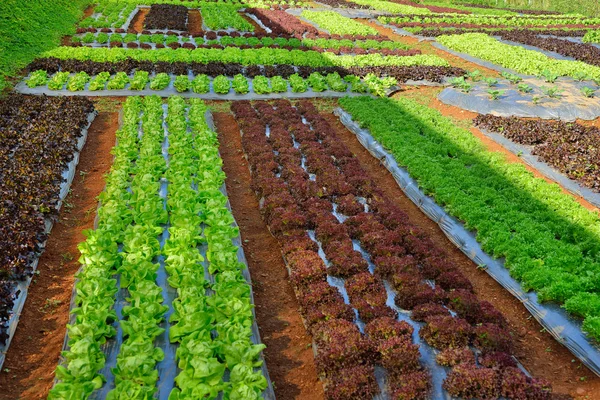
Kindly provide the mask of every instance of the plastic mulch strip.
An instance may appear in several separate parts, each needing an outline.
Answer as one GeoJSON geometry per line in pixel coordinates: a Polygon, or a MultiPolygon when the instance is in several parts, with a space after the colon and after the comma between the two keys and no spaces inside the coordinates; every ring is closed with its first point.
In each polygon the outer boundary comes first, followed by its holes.
{"type": "MultiPolygon", "coordinates": [[[[175,385],[175,377],[179,374],[180,370],[177,365],[176,352],[179,345],[169,341],[169,318],[173,311],[172,304],[178,292],[167,283],[168,275],[164,266],[164,256],[160,255],[158,259],[159,266],[156,283],[162,289],[164,304],[170,307],[160,325],[166,331],[154,341],[155,346],[164,351],[164,359],[157,363],[156,367],[159,372],[159,377],[156,385],[158,390],[155,398],[159,400],[168,400],[170,394],[175,385]]],[[[114,306],[118,319],[114,323],[117,333],[114,337],[108,339],[101,348],[106,357],[106,363],[100,373],[107,380],[100,389],[94,391],[90,397],[91,400],[103,400],[111,390],[115,388],[115,378],[112,370],[116,365],[117,359],[123,340],[123,334],[119,321],[123,318],[122,313],[123,306],[128,304],[125,299],[128,294],[126,289],[120,288],[119,276],[115,275],[119,289],[117,293],[114,306]]],[[[231,241],[238,248],[237,255],[238,261],[244,264],[242,275],[250,287],[250,302],[254,304],[251,278],[240,235],[231,241]]],[[[268,386],[263,393],[263,398],[267,400],[275,400],[274,388],[268,372],[264,356],[261,351],[259,359],[263,361],[261,368],[262,374],[266,378],[268,386]]],[[[201,262],[207,282],[214,283],[214,277],[208,271],[206,251],[207,251],[207,244],[199,246],[199,251],[205,261],[201,262]]],[[[167,105],[163,105],[164,113],[163,125],[166,140],[162,143],[162,152],[163,156],[168,156],[168,129],[166,121],[167,105]]],[[[260,345],[261,341],[254,310],[252,309],[253,319],[251,342],[260,345]]],[[[167,222],[158,238],[162,249],[169,235],[167,222]]],[[[168,183],[162,178],[160,192],[160,197],[166,200],[168,190],[168,183]]],[[[210,129],[215,130],[211,112],[206,111],[206,121],[210,129]]],[[[70,309],[75,309],[76,283],[72,291],[70,309]]],[[[68,331],[63,342],[63,351],[68,350],[68,331]]],[[[74,324],[76,316],[72,313],[68,324],[74,324]]],[[[227,195],[224,183],[220,190],[226,197],[227,195]]],[[[226,207],[231,213],[231,207],[228,199],[226,207]]],[[[217,399],[222,399],[223,395],[221,391],[217,399]]],[[[235,218],[232,226],[238,227],[235,218]]],[[[228,378],[228,371],[225,372],[224,380],[228,378]]],[[[93,227],[97,228],[97,218],[93,227]]],[[[121,121],[122,110],[118,120],[121,121]]],[[[54,384],[59,383],[56,378],[54,384]]],[[[65,361],[61,358],[60,364],[65,361]]],[[[208,290],[209,295],[212,290],[208,290]]]]}
{"type": "Polygon", "coordinates": [[[426,195],[421,191],[417,182],[410,176],[406,170],[399,166],[392,155],[387,152],[381,144],[376,141],[368,130],[363,129],[352,119],[351,115],[338,107],[334,112],[349,130],[354,133],[361,144],[388,169],[404,193],[431,219],[438,224],[446,236],[466,255],[478,266],[485,266],[484,270],[494,279],[521,302],[538,322],[560,343],[569,349],[578,359],[600,377],[600,349],[581,331],[581,322],[571,317],[559,306],[555,304],[540,304],[535,293],[523,291],[520,284],[510,275],[502,260],[493,258],[482,250],[473,232],[468,231],[461,222],[452,217],[430,197],[426,195]]]}
{"type": "MultiPolygon", "coordinates": [[[[8,328],[8,338],[5,344],[0,346],[0,370],[2,367],[9,347],[14,335],[28,294],[28,289],[33,277],[30,277],[23,281],[19,281],[14,289],[14,292],[16,296],[10,318],[7,324],[8,328]]],[[[75,152],[72,159],[65,170],[62,174],[63,181],[60,186],[59,200],[56,208],[59,210],[64,200],[68,194],[75,175],[81,152],[86,142],[87,138],[88,130],[97,114],[98,113],[94,112],[88,115],[88,123],[86,127],[82,129],[82,135],[78,140],[75,152]]],[[[53,221],[49,219],[45,219],[45,232],[50,233],[53,226],[53,221]]],[[[32,274],[34,274],[38,265],[41,254],[31,263],[32,274]]],[[[43,249],[46,243],[44,242],[41,247],[43,249]]]]}

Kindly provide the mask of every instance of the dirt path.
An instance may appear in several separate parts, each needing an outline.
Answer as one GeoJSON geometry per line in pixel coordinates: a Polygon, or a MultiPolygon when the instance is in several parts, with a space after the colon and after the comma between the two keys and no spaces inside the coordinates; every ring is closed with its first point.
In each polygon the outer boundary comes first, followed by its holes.
{"type": "Polygon", "coordinates": [[[443,233],[436,224],[423,214],[413,202],[406,197],[386,168],[365,149],[351,132],[340,123],[338,118],[331,114],[323,114],[336,129],[336,134],[357,157],[361,164],[373,179],[380,189],[409,215],[411,222],[426,230],[437,245],[447,250],[450,260],[471,280],[478,298],[491,302],[508,319],[514,339],[517,358],[533,376],[545,378],[551,382],[555,393],[568,394],[580,399],[600,399],[600,379],[579,362],[575,362],[575,357],[539,325],[523,305],[486,273],[478,269],[475,264],[462,253],[443,233]]]}
{"type": "Polygon", "coordinates": [[[322,386],[317,376],[311,345],[311,339],[304,328],[293,289],[289,281],[277,240],[271,235],[261,217],[258,202],[250,187],[251,179],[246,160],[243,155],[239,128],[233,116],[227,113],[214,113],[214,117],[220,143],[220,153],[224,161],[224,170],[227,176],[226,185],[233,212],[241,231],[245,252],[252,277],[257,320],[262,340],[267,347],[264,353],[270,376],[274,383],[277,398],[284,400],[298,399],[305,400],[318,400],[324,398],[322,386]]]}
{"type": "Polygon", "coordinates": [[[188,30],[190,35],[194,36],[203,34],[202,23],[202,19],[200,11],[197,9],[190,9],[188,12],[188,30]]]}
{"type": "Polygon", "coordinates": [[[0,377],[0,399],[6,400],[27,399],[45,399],[53,383],[54,373],[62,348],[69,316],[69,308],[75,274],[79,267],[77,245],[85,239],[81,231],[93,227],[97,204],[97,197],[104,188],[104,175],[109,169],[112,163],[111,149],[115,143],[115,132],[118,126],[118,113],[99,113],[89,130],[87,142],[82,152],[70,193],[63,204],[58,220],[54,226],[38,266],[39,274],[35,275],[29,290],[29,294],[14,337],[9,349],[0,377]]]}

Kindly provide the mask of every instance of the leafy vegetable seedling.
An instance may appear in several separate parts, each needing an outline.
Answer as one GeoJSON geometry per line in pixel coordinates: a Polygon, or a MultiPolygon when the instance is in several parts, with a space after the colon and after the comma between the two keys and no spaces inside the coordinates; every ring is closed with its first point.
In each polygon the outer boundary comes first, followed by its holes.
{"type": "Polygon", "coordinates": [[[469,72],[466,76],[475,82],[476,82],[482,79],[482,74],[479,70],[476,70],[469,72]]]}
{"type": "Polygon", "coordinates": [[[487,83],[488,87],[493,87],[497,85],[498,83],[498,79],[492,78],[486,78],[483,80],[487,83]]]}
{"type": "Polygon", "coordinates": [[[581,90],[582,93],[585,97],[590,98],[594,97],[595,93],[595,90],[589,87],[585,87],[581,88],[581,90]]]}
{"type": "Polygon", "coordinates": [[[501,75],[503,77],[511,82],[511,83],[516,84],[522,81],[522,79],[520,76],[507,72],[502,72],[501,75]]]}
{"type": "Polygon", "coordinates": [[[533,89],[527,84],[526,84],[523,83],[518,85],[518,90],[521,92],[525,93],[529,93],[533,91],[533,89]]]}
{"type": "Polygon", "coordinates": [[[561,95],[562,90],[555,86],[553,87],[541,87],[542,92],[551,98],[559,98],[561,95]]]}
{"type": "Polygon", "coordinates": [[[487,92],[490,96],[492,100],[498,100],[500,97],[504,95],[505,91],[503,90],[492,89],[488,89],[487,92]]]}
{"type": "Polygon", "coordinates": [[[548,83],[553,83],[557,80],[559,76],[555,73],[551,71],[547,70],[544,70],[541,75],[548,83]]]}

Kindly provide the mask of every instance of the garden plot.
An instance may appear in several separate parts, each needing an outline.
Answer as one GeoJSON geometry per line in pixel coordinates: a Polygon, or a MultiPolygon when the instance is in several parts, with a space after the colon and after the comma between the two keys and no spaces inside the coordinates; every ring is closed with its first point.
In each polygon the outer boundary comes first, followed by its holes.
{"type": "Polygon", "coordinates": [[[480,302],[472,293],[469,281],[444,259],[444,251],[432,244],[424,233],[407,221],[407,215],[397,208],[371,184],[370,178],[310,102],[301,100],[294,108],[288,101],[277,101],[274,106],[264,103],[235,103],[232,107],[242,131],[242,141],[264,217],[272,234],[280,241],[307,329],[313,334],[317,366],[324,381],[327,399],[339,398],[339,393],[351,394],[349,398],[409,397],[444,398],[448,394],[459,397],[512,396],[509,382],[521,381],[532,391],[543,395],[548,389],[543,382],[525,377],[509,354],[501,357],[498,352],[510,352],[511,345],[502,332],[505,321],[489,302],[480,302]],[[379,355],[373,360],[366,354],[369,340],[379,355]],[[490,366],[500,367],[499,358],[510,361],[493,374],[490,366]],[[475,353],[479,357],[480,367],[475,367],[475,353]],[[496,379],[508,381],[497,386],[496,379]],[[492,339],[484,345],[483,336],[492,339]]]}
{"type": "Polygon", "coordinates": [[[130,96],[125,105],[123,123],[114,152],[115,158],[98,211],[97,227],[80,246],[82,268],[76,284],[72,322],[69,326],[63,365],[57,368],[58,382],[49,394],[52,400],[77,393],[81,397],[104,398],[135,395],[151,396],[157,392],[160,399],[216,397],[219,392],[246,398],[274,398],[261,354],[263,348],[255,325],[249,276],[240,247],[239,232],[228,206],[226,195],[221,190],[224,181],[215,134],[208,126],[203,103],[195,100],[188,107],[183,99],[172,96],[165,111],[159,97],[138,98],[130,96]]]}
{"type": "Polygon", "coordinates": [[[92,103],[84,99],[50,99],[17,97],[9,104],[2,104],[4,121],[2,129],[7,135],[3,138],[2,149],[4,162],[2,168],[4,185],[3,201],[5,205],[1,216],[3,237],[2,246],[3,257],[0,305],[0,368],[4,362],[5,356],[15,332],[38,262],[57,215],[69,191],[79,159],[79,154],[86,141],[88,129],[95,116],[92,103]],[[30,111],[29,119],[23,119],[19,107],[27,107],[30,111]],[[47,145],[53,146],[54,154],[47,157],[43,156],[47,145]],[[44,130],[44,136],[38,137],[38,129],[44,130]]]}

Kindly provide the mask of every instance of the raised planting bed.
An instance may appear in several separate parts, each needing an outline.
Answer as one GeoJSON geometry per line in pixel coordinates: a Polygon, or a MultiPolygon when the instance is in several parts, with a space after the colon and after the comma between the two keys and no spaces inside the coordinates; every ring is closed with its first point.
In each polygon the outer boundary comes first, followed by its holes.
{"type": "Polygon", "coordinates": [[[0,145],[0,173],[2,206],[0,213],[0,229],[2,236],[0,251],[2,258],[0,285],[0,368],[4,361],[4,357],[16,328],[39,257],[44,250],[45,243],[75,174],[79,154],[85,143],[88,128],[95,115],[93,105],[89,100],[81,98],[53,98],[12,95],[0,101],[0,129],[3,133],[0,145]]]}
{"type": "Polygon", "coordinates": [[[415,200],[442,228],[462,250],[523,302],[541,324],[596,373],[600,372],[600,355],[594,341],[598,338],[597,288],[587,279],[599,269],[597,259],[600,224],[597,214],[586,209],[558,187],[534,176],[521,165],[507,162],[501,154],[488,151],[469,131],[456,127],[437,112],[409,100],[372,100],[364,98],[342,99],[341,104],[359,122],[370,131],[369,135],[361,131],[361,142],[379,157],[385,158],[385,164],[398,174],[398,181],[411,198],[419,192],[415,200]],[[571,316],[585,316],[582,325],[568,316],[558,305],[577,304],[580,308],[571,310],[571,316]],[[399,164],[418,182],[419,188],[434,199],[424,198],[416,183],[398,172],[399,164]],[[471,235],[464,227],[477,232],[471,235]],[[447,217],[446,212],[460,221],[447,217]]]}
{"type": "Polygon", "coordinates": [[[144,22],[144,28],[149,29],[187,31],[188,8],[182,5],[160,4],[153,4],[150,8],[150,10],[146,16],[144,22]]]}
{"type": "Polygon", "coordinates": [[[259,200],[263,216],[271,232],[279,241],[300,306],[307,330],[313,335],[316,361],[328,399],[413,398],[475,397],[514,397],[513,391],[531,390],[531,396],[549,397],[548,383],[525,376],[511,357],[511,345],[504,318],[490,303],[476,299],[470,283],[446,257],[444,250],[435,245],[424,231],[409,222],[408,216],[375,187],[370,176],[335,133],[333,128],[309,101],[300,101],[294,106],[285,99],[271,104],[260,102],[235,102],[232,109],[242,132],[242,145],[249,163],[253,187],[259,200]],[[515,378],[521,382],[512,387],[515,378]]]}
{"type": "Polygon", "coordinates": [[[149,398],[172,399],[216,397],[222,392],[226,398],[273,399],[274,395],[261,354],[263,348],[254,319],[252,292],[238,229],[228,205],[216,134],[210,127],[207,109],[201,101],[192,100],[189,105],[180,97],[171,97],[165,107],[158,96],[129,97],[124,105],[122,126],[117,135],[118,142],[113,151],[115,158],[101,200],[95,229],[87,232],[87,240],[80,245],[82,267],[75,285],[72,303],[72,317],[67,329],[63,359],[56,372],[58,381],[50,392],[49,399],[80,398],[149,398]]]}

